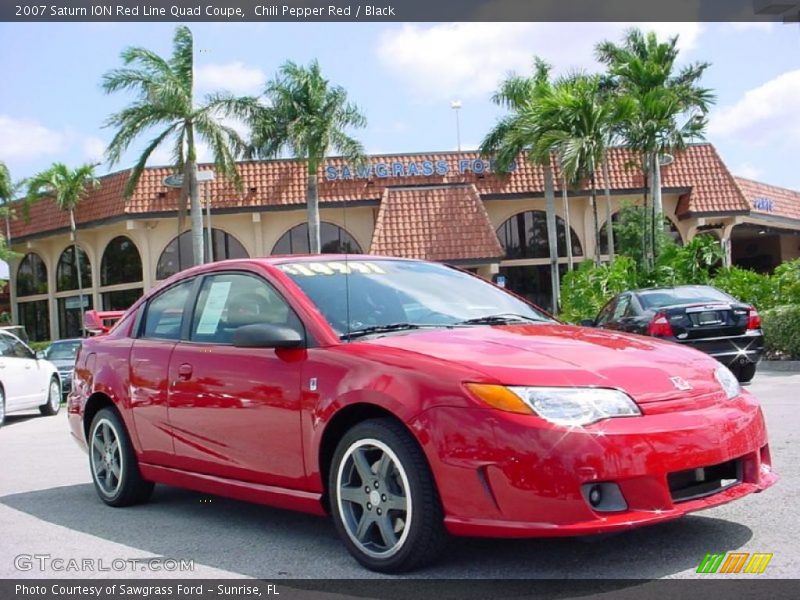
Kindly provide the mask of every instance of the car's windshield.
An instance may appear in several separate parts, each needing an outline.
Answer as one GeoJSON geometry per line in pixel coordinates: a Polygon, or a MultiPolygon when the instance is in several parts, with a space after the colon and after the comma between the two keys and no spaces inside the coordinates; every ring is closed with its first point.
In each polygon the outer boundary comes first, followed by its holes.
{"type": "Polygon", "coordinates": [[[666,306],[694,303],[719,302],[731,302],[732,298],[726,294],[712,287],[704,286],[696,287],[682,287],[670,289],[654,290],[644,291],[640,293],[640,298],[642,305],[645,309],[654,309],[666,306]]]}
{"type": "Polygon", "coordinates": [[[71,360],[75,359],[78,350],[80,346],[80,341],[74,341],[72,342],[64,342],[54,343],[47,348],[45,352],[45,358],[48,360],[71,360]]]}
{"type": "Polygon", "coordinates": [[[291,277],[314,303],[339,335],[360,331],[391,327],[395,329],[459,325],[470,326],[501,324],[508,322],[535,322],[552,321],[549,317],[519,299],[479,278],[440,264],[394,260],[350,261],[337,259],[319,262],[296,262],[277,266],[291,277]]]}

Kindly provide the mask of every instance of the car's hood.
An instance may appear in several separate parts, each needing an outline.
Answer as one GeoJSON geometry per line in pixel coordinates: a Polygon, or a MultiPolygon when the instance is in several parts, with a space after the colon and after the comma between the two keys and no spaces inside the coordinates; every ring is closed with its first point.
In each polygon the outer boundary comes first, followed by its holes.
{"type": "Polygon", "coordinates": [[[49,362],[53,364],[58,370],[66,370],[74,368],[75,363],[74,359],[57,359],[55,360],[49,360],[49,362]]]}
{"type": "Polygon", "coordinates": [[[610,387],[624,390],[638,402],[645,403],[719,391],[720,387],[713,374],[717,362],[703,353],[671,343],[640,336],[614,333],[602,330],[560,325],[490,326],[415,331],[407,334],[385,336],[363,341],[369,344],[399,349],[457,363],[506,385],[565,386],[589,386],[610,387]],[[692,389],[684,389],[687,383],[692,389]]]}

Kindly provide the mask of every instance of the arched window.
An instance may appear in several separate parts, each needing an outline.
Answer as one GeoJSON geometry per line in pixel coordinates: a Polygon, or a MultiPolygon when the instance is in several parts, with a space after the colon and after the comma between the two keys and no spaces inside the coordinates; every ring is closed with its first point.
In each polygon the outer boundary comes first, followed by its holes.
{"type": "MultiPolygon", "coordinates": [[[[682,236],[677,228],[670,218],[664,215],[664,230],[673,241],[678,245],[683,245],[682,236]]],[[[614,227],[612,232],[615,250],[618,251],[621,243],[618,229],[616,225],[620,220],[620,212],[616,212],[612,216],[611,220],[614,227]]],[[[607,233],[607,222],[602,225],[600,232],[600,240],[601,254],[605,255],[609,253],[607,233]]],[[[641,225],[638,221],[634,229],[640,237],[641,225]]],[[[640,220],[643,212],[640,209],[633,218],[640,220]]]]}
{"type": "Polygon", "coordinates": [[[47,278],[47,270],[43,261],[39,255],[35,253],[29,253],[22,259],[17,272],[17,288],[16,292],[18,297],[48,293],[47,278]]]}
{"type": "MultiPolygon", "coordinates": [[[[175,238],[166,246],[159,259],[156,271],[156,279],[160,280],[165,279],[193,265],[193,256],[191,231],[186,231],[175,238]]],[[[220,229],[212,228],[212,235],[213,244],[212,248],[214,261],[220,260],[242,258],[248,258],[249,254],[241,243],[232,235],[220,229]]],[[[205,253],[208,254],[208,244],[207,237],[204,232],[204,245],[205,253]]]]}
{"type": "Polygon", "coordinates": [[[143,278],[142,262],[138,249],[132,240],[125,236],[118,236],[109,242],[103,254],[101,265],[101,286],[107,286],[140,282],[143,278]]]}
{"type": "MultiPolygon", "coordinates": [[[[500,242],[505,249],[505,259],[534,259],[549,258],[549,245],[547,232],[546,215],[544,211],[534,210],[517,214],[508,219],[498,228],[497,233],[500,242]]],[[[564,221],[561,217],[556,216],[556,225],[558,256],[563,257],[567,255],[566,238],[566,229],[564,221]]],[[[573,256],[583,256],[583,251],[580,242],[574,230],[570,227],[573,256]]]]}
{"type": "MultiPolygon", "coordinates": [[[[77,290],[79,287],[78,282],[76,261],[75,260],[75,246],[70,244],[62,253],[57,264],[56,279],[56,283],[57,291],[77,290]]],[[[78,257],[80,261],[81,273],[81,284],[84,289],[92,287],[92,274],[90,262],[84,250],[78,247],[78,257]]]]}
{"type": "MultiPolygon", "coordinates": [[[[344,229],[334,224],[327,222],[320,222],[320,242],[321,252],[325,254],[361,253],[362,249],[353,237],[344,229]]],[[[308,226],[306,222],[289,229],[277,242],[270,253],[274,255],[289,254],[305,254],[309,252],[308,226]]]]}

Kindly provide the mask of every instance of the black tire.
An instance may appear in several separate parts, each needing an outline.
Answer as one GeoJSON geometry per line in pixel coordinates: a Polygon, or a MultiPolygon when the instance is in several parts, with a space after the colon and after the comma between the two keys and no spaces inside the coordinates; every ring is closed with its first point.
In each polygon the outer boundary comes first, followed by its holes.
{"type": "Polygon", "coordinates": [[[123,507],[145,502],[150,498],[154,487],[153,483],[142,478],[139,470],[138,463],[125,426],[115,409],[111,408],[102,408],[95,416],[90,427],[88,439],[90,470],[96,491],[103,502],[113,507],[123,507]],[[115,477],[113,465],[115,457],[117,468],[115,477]],[[115,438],[118,443],[115,450],[113,442],[115,438]]]}
{"type": "Polygon", "coordinates": [[[38,408],[40,412],[43,416],[54,416],[58,414],[62,398],[62,391],[60,382],[57,377],[52,377],[48,385],[48,393],[46,402],[38,408]]]}
{"type": "Polygon", "coordinates": [[[748,383],[753,379],[756,372],[757,363],[748,363],[740,366],[736,371],[736,376],[739,382],[744,383],[748,383]]]}
{"type": "Polygon", "coordinates": [[[4,426],[6,414],[6,404],[4,390],[1,386],[0,388],[0,427],[4,426]]]}
{"type": "Polygon", "coordinates": [[[433,562],[441,555],[448,538],[443,521],[443,511],[436,487],[424,454],[416,441],[402,425],[390,418],[363,421],[349,430],[340,441],[334,454],[328,478],[328,491],[331,509],[336,529],[348,550],[360,564],[371,570],[386,573],[397,573],[419,568],[433,562]],[[370,469],[368,478],[384,482],[384,490],[388,497],[364,482],[357,466],[356,454],[364,458],[359,464],[370,469]],[[363,493],[363,498],[340,500],[340,485],[353,496],[363,493]],[[366,523],[362,535],[371,538],[361,542],[355,536],[361,529],[362,521],[366,523]],[[385,531],[396,539],[393,545],[386,543],[385,531]],[[388,467],[381,470],[385,455],[388,467]],[[405,506],[405,510],[396,508],[401,504],[405,506]],[[371,464],[372,457],[380,457],[371,464]]]}

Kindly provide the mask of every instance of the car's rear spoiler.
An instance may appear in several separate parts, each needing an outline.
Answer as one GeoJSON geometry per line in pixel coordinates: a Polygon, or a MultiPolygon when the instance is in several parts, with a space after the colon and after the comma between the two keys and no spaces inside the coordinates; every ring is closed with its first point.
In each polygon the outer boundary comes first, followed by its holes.
{"type": "Polygon", "coordinates": [[[120,318],[124,315],[124,311],[103,311],[89,310],[84,312],[84,328],[93,335],[98,335],[107,333],[120,318]]]}

